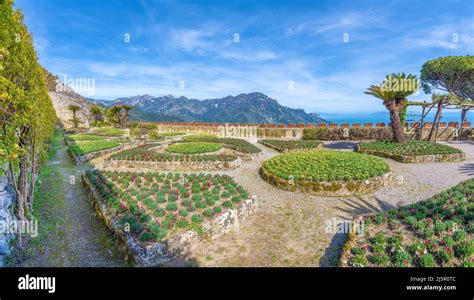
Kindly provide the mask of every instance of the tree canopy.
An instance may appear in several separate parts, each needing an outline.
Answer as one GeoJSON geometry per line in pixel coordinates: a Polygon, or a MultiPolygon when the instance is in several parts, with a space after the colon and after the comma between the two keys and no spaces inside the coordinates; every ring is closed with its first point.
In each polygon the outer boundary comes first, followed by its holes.
{"type": "Polygon", "coordinates": [[[423,64],[420,77],[423,89],[427,93],[431,93],[436,89],[444,91],[448,93],[469,101],[474,101],[474,56],[469,55],[467,56],[450,56],[437,58],[429,61],[423,64]]]}
{"type": "Polygon", "coordinates": [[[0,167],[4,167],[6,162],[8,168],[9,176],[17,195],[17,212],[20,219],[25,219],[25,209],[31,208],[32,204],[33,191],[39,164],[45,157],[46,150],[50,143],[58,120],[50,98],[46,89],[43,70],[38,61],[37,55],[33,46],[32,38],[24,23],[22,13],[17,9],[13,9],[13,0],[0,0],[0,119],[1,123],[0,142],[0,167]]]}

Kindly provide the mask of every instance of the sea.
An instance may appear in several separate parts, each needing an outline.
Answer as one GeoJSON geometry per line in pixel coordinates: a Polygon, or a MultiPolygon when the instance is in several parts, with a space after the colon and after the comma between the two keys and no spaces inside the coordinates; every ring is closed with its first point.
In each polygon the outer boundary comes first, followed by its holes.
{"type": "MultiPolygon", "coordinates": [[[[388,111],[379,111],[381,112],[367,113],[320,113],[319,114],[321,117],[329,122],[334,123],[340,124],[345,123],[373,123],[382,122],[389,123],[390,121],[389,115],[388,111]]],[[[441,122],[461,122],[461,110],[451,110],[447,111],[445,110],[442,114],[441,122]]],[[[416,110],[412,110],[408,109],[406,122],[416,122],[421,120],[421,112],[416,110]]],[[[433,122],[435,115],[435,110],[430,111],[425,119],[425,122],[433,122]]],[[[468,122],[474,123],[474,111],[469,111],[466,118],[468,122]]]]}

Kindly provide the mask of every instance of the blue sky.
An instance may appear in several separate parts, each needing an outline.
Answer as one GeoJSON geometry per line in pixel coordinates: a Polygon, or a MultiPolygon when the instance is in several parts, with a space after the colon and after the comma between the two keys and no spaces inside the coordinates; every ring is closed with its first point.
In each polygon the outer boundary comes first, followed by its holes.
{"type": "MultiPolygon", "coordinates": [[[[52,72],[63,78],[91,78],[95,80],[95,94],[82,93],[90,98],[107,99],[144,94],[159,96],[169,94],[200,99],[220,97],[258,91],[278,100],[281,104],[311,111],[334,113],[350,113],[384,111],[380,101],[363,93],[369,85],[379,83],[385,75],[394,72],[404,72],[419,75],[422,64],[428,60],[442,56],[474,54],[474,1],[436,1],[430,0],[418,1],[209,1],[93,0],[62,1],[56,0],[16,0],[16,5],[22,9],[42,64],[52,72]],[[235,34],[239,34],[239,41],[235,42],[235,34]],[[131,40],[126,42],[127,33],[131,40]]],[[[410,98],[431,100],[431,96],[421,93],[410,98]]]]}

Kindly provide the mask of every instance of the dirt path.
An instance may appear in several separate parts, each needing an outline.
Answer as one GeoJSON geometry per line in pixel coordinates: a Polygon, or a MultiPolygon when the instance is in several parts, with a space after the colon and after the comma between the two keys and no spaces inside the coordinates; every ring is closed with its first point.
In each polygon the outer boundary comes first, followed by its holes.
{"type": "Polygon", "coordinates": [[[37,190],[34,214],[39,220],[39,236],[27,242],[23,249],[17,245],[9,259],[9,265],[25,267],[102,267],[124,266],[123,259],[117,251],[115,245],[115,239],[95,215],[94,211],[87,201],[80,182],[80,174],[86,167],[79,168],[72,163],[62,136],[55,137],[52,151],[53,155],[47,165],[43,167],[41,179],[37,190]]]}
{"type": "MultiPolygon", "coordinates": [[[[290,192],[279,190],[263,181],[257,173],[263,161],[277,154],[277,152],[260,144],[255,144],[264,151],[264,156],[249,162],[244,162],[242,166],[235,170],[220,172],[231,176],[248,190],[258,196],[260,208],[258,212],[241,224],[240,231],[230,233],[213,241],[200,244],[185,258],[172,264],[174,266],[188,265],[209,266],[336,266],[341,246],[345,239],[343,234],[327,233],[325,229],[326,220],[351,220],[354,215],[387,209],[398,206],[423,200],[474,175],[474,144],[451,142],[451,146],[459,148],[467,153],[467,160],[463,162],[446,163],[404,164],[388,159],[386,159],[395,175],[403,175],[404,181],[403,185],[394,184],[369,195],[346,197],[322,197],[309,195],[299,192],[290,192]]],[[[350,151],[355,144],[344,142],[325,143],[327,148],[350,151]]]]}

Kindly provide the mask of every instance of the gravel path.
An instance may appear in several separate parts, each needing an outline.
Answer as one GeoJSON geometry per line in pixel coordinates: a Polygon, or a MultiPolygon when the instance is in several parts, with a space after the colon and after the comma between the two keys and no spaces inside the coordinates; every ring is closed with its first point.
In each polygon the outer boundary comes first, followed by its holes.
{"type": "MultiPolygon", "coordinates": [[[[227,234],[213,241],[201,243],[186,257],[174,263],[170,266],[273,266],[336,266],[341,246],[345,240],[345,235],[326,233],[325,222],[333,219],[342,220],[351,220],[354,215],[387,209],[423,200],[449,187],[474,176],[474,142],[455,142],[445,143],[462,150],[468,155],[465,162],[413,164],[403,164],[386,158],[394,174],[403,176],[404,183],[384,187],[372,194],[360,196],[342,197],[324,197],[309,195],[299,192],[290,192],[279,190],[262,180],[257,173],[263,161],[279,153],[253,141],[260,148],[264,150],[264,156],[255,160],[243,163],[241,167],[235,170],[218,172],[230,175],[240,184],[258,196],[260,208],[258,213],[254,214],[241,224],[240,231],[227,234]]],[[[345,151],[350,151],[356,143],[340,142],[326,142],[327,148],[345,151]]]]}
{"type": "Polygon", "coordinates": [[[31,240],[22,247],[16,246],[10,258],[10,265],[24,267],[104,267],[125,266],[124,261],[115,246],[115,239],[104,225],[100,221],[89,204],[80,182],[80,174],[86,167],[79,168],[73,164],[62,136],[58,141],[56,156],[49,163],[48,174],[43,176],[40,188],[43,199],[35,199],[41,203],[39,210],[39,238],[31,240]]]}

